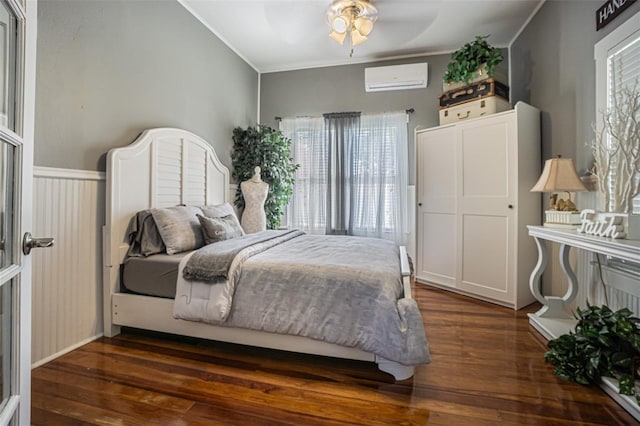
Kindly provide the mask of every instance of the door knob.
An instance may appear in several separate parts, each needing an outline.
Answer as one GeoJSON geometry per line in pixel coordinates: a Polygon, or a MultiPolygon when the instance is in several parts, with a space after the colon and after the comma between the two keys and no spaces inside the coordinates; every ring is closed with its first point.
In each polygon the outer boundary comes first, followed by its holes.
{"type": "Polygon", "coordinates": [[[509,209],[513,209],[513,205],[511,204],[509,204],[508,207],[509,209]]]}
{"type": "Polygon", "coordinates": [[[28,232],[24,234],[23,241],[23,247],[22,247],[24,255],[30,255],[31,249],[36,248],[43,248],[52,247],[54,244],[54,238],[32,238],[31,234],[28,232]]]}
{"type": "Polygon", "coordinates": [[[422,203],[418,203],[418,206],[422,206],[422,203]]]}

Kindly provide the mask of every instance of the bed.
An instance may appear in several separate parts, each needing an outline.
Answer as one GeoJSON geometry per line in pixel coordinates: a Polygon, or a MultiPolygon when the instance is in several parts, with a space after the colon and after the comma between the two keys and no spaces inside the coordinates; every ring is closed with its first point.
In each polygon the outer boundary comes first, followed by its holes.
{"type": "MultiPolygon", "coordinates": [[[[133,218],[138,212],[152,208],[169,208],[180,205],[193,206],[222,205],[233,198],[228,169],[220,162],[210,145],[197,135],[181,129],[160,128],[145,130],[131,145],[111,150],[107,156],[106,223],[103,231],[104,249],[104,333],[108,338],[117,335],[123,326],[238,344],[342,358],[375,362],[379,369],[392,375],[397,381],[412,377],[416,364],[428,362],[428,347],[424,339],[424,354],[417,362],[396,362],[367,350],[359,349],[351,344],[343,345],[308,337],[242,328],[229,324],[220,324],[190,321],[175,318],[171,282],[181,275],[176,269],[183,258],[188,257],[183,253],[172,255],[161,254],[142,259],[127,257],[130,247],[127,235],[133,218]],[[121,280],[124,275],[126,284],[135,284],[134,275],[142,276],[156,273],[158,282],[164,280],[169,288],[155,293],[150,289],[125,288],[121,280]],[[128,264],[140,263],[136,268],[122,268],[125,259],[128,264]]],[[[409,265],[406,251],[400,246],[397,256],[400,278],[398,302],[412,304],[409,265]]],[[[418,334],[425,334],[420,320],[418,334]]]]}

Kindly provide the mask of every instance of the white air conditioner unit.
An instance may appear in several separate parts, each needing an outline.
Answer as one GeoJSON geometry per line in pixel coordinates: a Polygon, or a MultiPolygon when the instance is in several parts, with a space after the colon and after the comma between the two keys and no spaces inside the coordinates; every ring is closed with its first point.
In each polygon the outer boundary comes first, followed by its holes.
{"type": "Polygon", "coordinates": [[[365,68],[365,88],[366,92],[415,89],[427,87],[428,77],[428,63],[418,63],[368,68],[365,68]]]}

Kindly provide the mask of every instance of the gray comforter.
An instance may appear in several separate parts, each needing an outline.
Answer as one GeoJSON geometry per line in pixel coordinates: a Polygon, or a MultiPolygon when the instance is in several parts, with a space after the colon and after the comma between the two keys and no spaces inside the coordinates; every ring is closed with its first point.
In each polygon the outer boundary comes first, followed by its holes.
{"type": "MultiPolygon", "coordinates": [[[[357,237],[300,235],[286,241],[282,241],[262,251],[257,251],[242,261],[233,294],[233,301],[226,320],[226,325],[283,334],[298,335],[350,347],[354,347],[406,365],[414,365],[429,362],[430,358],[422,320],[417,304],[413,299],[403,297],[403,290],[398,246],[385,240],[357,237]]],[[[226,285],[221,283],[208,286],[226,285]]]]}

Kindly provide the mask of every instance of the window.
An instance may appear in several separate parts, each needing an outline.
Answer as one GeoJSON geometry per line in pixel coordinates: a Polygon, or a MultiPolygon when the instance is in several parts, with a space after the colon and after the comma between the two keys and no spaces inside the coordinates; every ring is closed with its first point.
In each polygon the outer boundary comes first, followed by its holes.
{"type": "MultiPolygon", "coordinates": [[[[610,110],[613,105],[618,94],[623,87],[640,90],[640,20],[636,17],[640,12],[621,25],[595,45],[596,75],[596,128],[602,129],[602,111],[610,110]]],[[[634,199],[633,212],[640,213],[640,195],[634,199]]]]}
{"type": "MultiPolygon", "coordinates": [[[[638,12],[595,45],[596,75],[596,128],[602,129],[602,112],[611,108],[622,87],[635,88],[640,91],[640,21],[638,12]]],[[[607,258],[607,264],[611,267],[640,276],[640,265],[614,258],[607,258]]],[[[633,203],[633,213],[640,213],[640,196],[636,196],[633,203]]],[[[640,176],[636,176],[637,180],[640,176]]]]}
{"type": "Polygon", "coordinates": [[[300,163],[288,212],[288,225],[309,233],[324,234],[345,234],[385,238],[405,245],[408,235],[407,195],[408,161],[407,122],[405,112],[363,115],[358,113],[328,114],[323,117],[284,118],[281,123],[282,132],[292,139],[292,153],[295,163],[300,163]]]}
{"type": "Polygon", "coordinates": [[[324,119],[320,117],[300,117],[296,118],[284,118],[280,124],[282,132],[292,140],[291,153],[295,162],[300,165],[296,173],[292,196],[287,211],[287,223],[290,227],[300,229],[313,234],[324,234],[326,230],[326,196],[328,184],[328,174],[327,161],[328,157],[327,146],[323,141],[324,127],[324,119]]]}
{"type": "Polygon", "coordinates": [[[352,217],[354,233],[358,235],[395,234],[395,233],[406,234],[408,218],[407,213],[407,173],[408,158],[406,113],[392,115],[363,115],[361,119],[360,139],[355,157],[352,177],[355,196],[352,217]]]}

